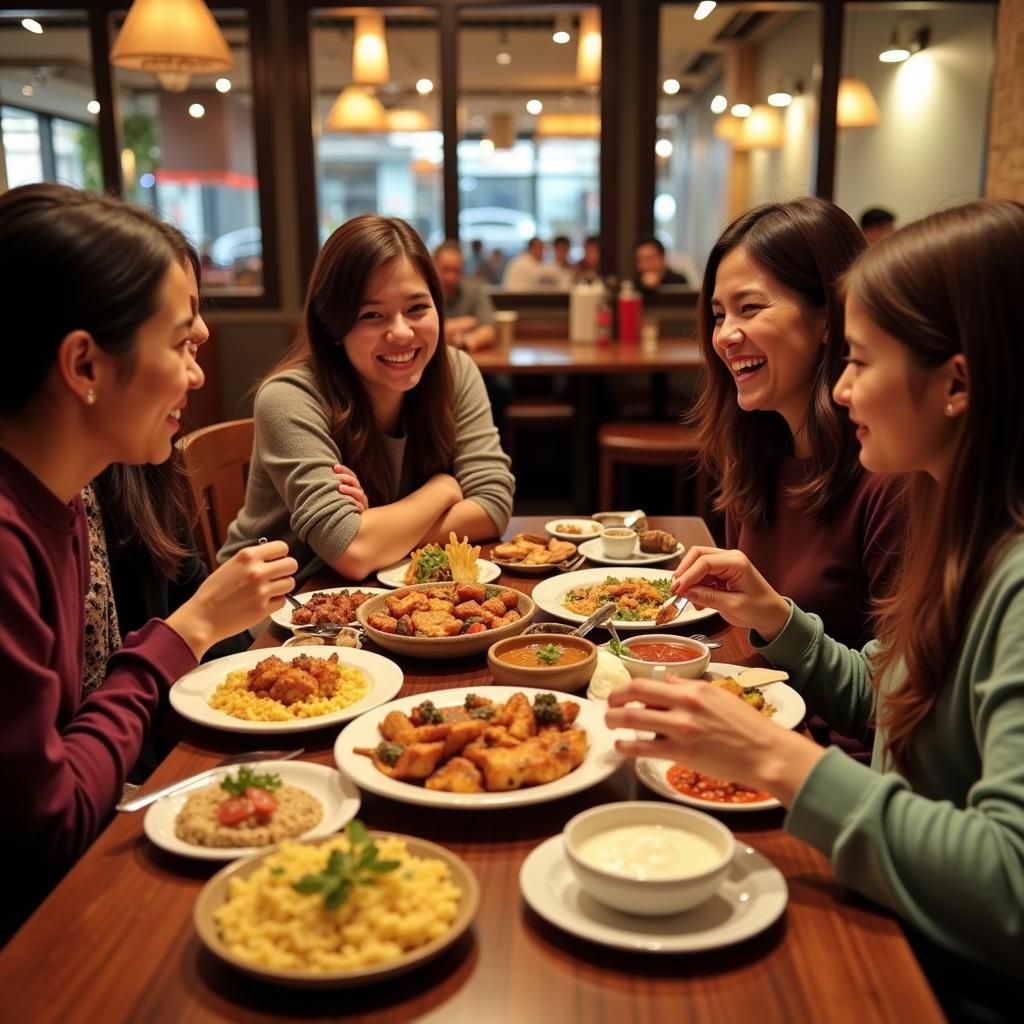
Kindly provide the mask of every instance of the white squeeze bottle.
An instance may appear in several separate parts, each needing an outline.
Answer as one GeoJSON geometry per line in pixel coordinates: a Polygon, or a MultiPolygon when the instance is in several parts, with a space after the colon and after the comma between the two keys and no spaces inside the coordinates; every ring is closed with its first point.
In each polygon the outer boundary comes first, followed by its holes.
{"type": "Polygon", "coordinates": [[[571,343],[584,344],[594,344],[597,339],[596,327],[597,313],[603,297],[603,288],[598,282],[579,282],[571,288],[569,299],[569,339],[571,343]]]}

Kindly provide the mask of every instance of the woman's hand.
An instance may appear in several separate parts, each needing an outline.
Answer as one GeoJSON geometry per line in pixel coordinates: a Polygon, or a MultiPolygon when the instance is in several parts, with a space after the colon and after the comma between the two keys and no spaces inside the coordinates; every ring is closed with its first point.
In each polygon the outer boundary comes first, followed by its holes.
{"type": "Polygon", "coordinates": [[[338,492],[353,499],[360,513],[365,512],[369,506],[367,497],[354,471],[341,464],[335,464],[332,468],[338,480],[338,492]]]}
{"type": "Polygon", "coordinates": [[[288,555],[288,547],[283,541],[272,541],[243,549],[207,577],[193,596],[165,620],[189,644],[198,659],[217,641],[233,635],[260,621],[282,605],[284,596],[294,588],[294,575],[298,569],[297,561],[288,555]]]}
{"type": "Polygon", "coordinates": [[[729,624],[755,629],[768,643],[775,639],[790,619],[789,603],[773,589],[741,551],[695,546],[687,550],[674,573],[672,593],[685,595],[697,607],[713,607],[729,624]]]}
{"type": "Polygon", "coordinates": [[[779,726],[735,695],[701,680],[686,680],[671,676],[664,682],[638,678],[610,693],[605,723],[612,729],[630,729],[655,733],[655,739],[617,740],[615,748],[628,757],[647,756],[678,761],[690,769],[771,793],[788,807],[810,770],[824,751],[808,738],[779,726]],[[625,706],[638,701],[645,706],[625,706]]]}

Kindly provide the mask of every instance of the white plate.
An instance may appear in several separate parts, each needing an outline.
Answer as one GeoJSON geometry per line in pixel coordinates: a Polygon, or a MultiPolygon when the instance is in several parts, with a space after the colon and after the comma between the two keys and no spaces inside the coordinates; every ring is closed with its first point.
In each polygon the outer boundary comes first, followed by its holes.
{"type": "Polygon", "coordinates": [[[681,792],[673,787],[668,781],[666,773],[675,763],[669,759],[645,758],[637,758],[635,765],[635,772],[640,781],[657,794],[671,800],[708,812],[750,812],[771,809],[781,806],[778,800],[772,798],[755,802],[734,804],[696,798],[681,792]]]}
{"type": "Polygon", "coordinates": [[[789,899],[785,878],[766,857],[751,847],[737,843],[735,857],[724,883],[715,896],[692,910],[662,917],[634,916],[606,907],[582,891],[564,853],[560,834],[546,841],[529,853],[520,870],[520,889],[529,907],[551,924],[588,941],[620,949],[665,954],[697,952],[729,946],[756,935],[774,923],[783,912],[789,899]]]}
{"type": "MultiPolygon", "coordinates": [[[[404,579],[406,570],[410,563],[411,559],[406,559],[395,565],[378,571],[377,578],[384,586],[394,589],[406,586],[404,579]]],[[[478,558],[476,562],[479,574],[477,583],[488,583],[498,579],[501,574],[501,569],[492,562],[478,558]]]]}
{"type": "Polygon", "coordinates": [[[578,549],[590,561],[600,565],[611,565],[629,568],[633,566],[658,564],[677,558],[684,552],[685,548],[684,544],[678,543],[675,550],[670,553],[647,553],[640,551],[638,546],[634,549],[633,553],[625,558],[612,559],[604,553],[601,538],[596,538],[584,542],[578,545],[578,549]]]}
{"type": "Polygon", "coordinates": [[[578,544],[587,538],[596,538],[602,531],[601,524],[592,519],[570,518],[552,519],[544,525],[545,530],[554,537],[573,542],[578,544]],[[561,525],[567,525],[579,527],[583,532],[579,533],[570,533],[557,529],[561,525]]]}
{"type": "MultiPolygon", "coordinates": [[[[533,590],[532,597],[539,608],[560,619],[575,623],[583,623],[587,617],[572,612],[563,607],[561,599],[568,591],[577,587],[597,584],[610,576],[621,578],[636,577],[652,580],[672,579],[673,573],[669,570],[623,567],[619,572],[603,568],[588,569],[558,575],[541,581],[533,590]]],[[[714,609],[706,608],[698,611],[688,605],[679,616],[666,626],[658,627],[653,618],[631,622],[613,621],[618,632],[657,632],[684,627],[717,614],[714,609]]]]}
{"type": "Polygon", "coordinates": [[[334,746],[335,760],[342,772],[364,789],[400,802],[419,805],[463,809],[485,809],[527,805],[549,801],[586,789],[610,776],[623,762],[613,747],[617,733],[604,725],[605,707],[571,695],[557,694],[558,698],[572,700],[581,705],[576,725],[587,730],[589,741],[588,752],[582,764],[568,775],[549,783],[508,792],[460,794],[431,790],[412,783],[393,780],[379,772],[369,757],[353,753],[356,747],[375,747],[382,739],[378,726],[388,712],[395,710],[408,713],[425,699],[431,699],[440,708],[462,704],[468,694],[475,693],[499,702],[507,700],[516,693],[523,693],[531,702],[536,695],[550,691],[521,687],[484,685],[480,686],[433,691],[399,699],[362,716],[349,724],[339,735],[334,746]]]}
{"type": "MultiPolygon", "coordinates": [[[[292,595],[302,604],[306,604],[315,593],[326,594],[347,593],[353,591],[359,591],[373,595],[388,593],[387,589],[375,587],[346,586],[346,587],[329,588],[292,595]]],[[[289,630],[293,628],[292,616],[293,608],[287,601],[281,608],[271,614],[271,619],[277,624],[289,630]]]]}
{"type": "Polygon", "coordinates": [[[377,654],[349,647],[318,646],[314,648],[301,647],[256,649],[228,656],[200,665],[177,681],[170,690],[170,704],[184,717],[196,723],[229,732],[248,733],[278,733],[310,731],[347,721],[391,699],[401,689],[404,679],[401,669],[389,659],[377,654]],[[210,697],[231,671],[251,668],[273,654],[288,662],[302,654],[325,658],[339,654],[339,663],[359,669],[368,677],[370,685],[366,696],[348,707],[322,716],[278,722],[262,722],[240,719],[213,708],[209,704],[210,697]]]}
{"type": "MultiPolygon", "coordinates": [[[[317,763],[289,760],[258,762],[252,766],[260,773],[274,773],[280,776],[284,784],[300,787],[318,799],[323,809],[323,816],[318,824],[295,838],[311,839],[325,837],[337,831],[357,814],[360,804],[357,786],[334,769],[317,763]]],[[[184,841],[175,834],[175,820],[189,798],[203,787],[169,796],[150,804],[144,819],[144,829],[149,839],[157,846],[171,853],[196,859],[215,861],[230,861],[269,849],[274,844],[264,847],[204,847],[184,841]]],[[[214,785],[227,775],[236,772],[241,765],[224,766],[223,772],[207,781],[204,785],[214,785]]]]}

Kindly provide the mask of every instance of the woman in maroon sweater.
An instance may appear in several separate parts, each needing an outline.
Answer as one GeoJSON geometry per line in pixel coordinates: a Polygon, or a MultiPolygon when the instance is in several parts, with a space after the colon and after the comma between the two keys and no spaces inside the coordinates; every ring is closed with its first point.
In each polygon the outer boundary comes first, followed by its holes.
{"type": "Polygon", "coordinates": [[[0,195],[0,282],[5,298],[8,386],[0,391],[0,726],[0,777],[5,778],[5,831],[18,883],[4,902],[2,929],[6,935],[87,846],[104,824],[136,759],[162,689],[194,665],[211,644],[256,622],[281,604],[296,566],[281,542],[241,551],[165,621],[153,620],[131,635],[109,661],[104,683],[82,700],[84,594],[89,577],[87,533],[79,491],[111,463],[158,463],[168,458],[188,391],[202,383],[190,335],[194,318],[186,275],[158,224],[147,214],[110,199],[55,185],[31,185],[0,195]]]}

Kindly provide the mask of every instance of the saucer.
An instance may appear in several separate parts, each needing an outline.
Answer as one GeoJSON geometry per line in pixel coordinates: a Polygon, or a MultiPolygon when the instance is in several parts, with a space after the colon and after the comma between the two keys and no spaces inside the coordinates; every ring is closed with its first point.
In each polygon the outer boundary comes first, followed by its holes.
{"type": "Polygon", "coordinates": [[[600,944],[627,950],[666,954],[697,952],[725,947],[752,937],[773,924],[781,915],[789,899],[785,877],[766,857],[748,845],[738,844],[733,862],[722,888],[709,900],[687,912],[658,917],[635,916],[606,907],[582,890],[565,856],[561,834],[542,843],[529,854],[520,870],[520,889],[528,905],[546,921],[578,937],[600,944]]]}
{"type": "Polygon", "coordinates": [[[590,562],[600,565],[628,566],[643,565],[652,565],[666,562],[678,557],[685,551],[685,546],[679,542],[671,553],[650,553],[642,552],[637,545],[632,554],[622,558],[611,558],[604,553],[600,537],[578,543],[578,549],[590,562]]]}

